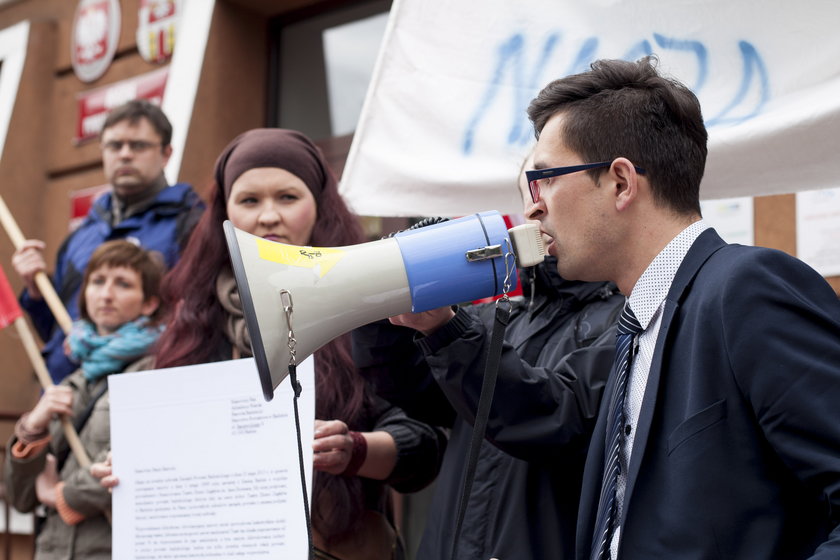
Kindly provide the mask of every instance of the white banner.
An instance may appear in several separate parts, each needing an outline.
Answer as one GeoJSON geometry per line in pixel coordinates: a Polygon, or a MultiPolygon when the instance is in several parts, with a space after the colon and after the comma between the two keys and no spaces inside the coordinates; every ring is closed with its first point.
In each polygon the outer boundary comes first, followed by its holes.
{"type": "Polygon", "coordinates": [[[342,179],[342,192],[359,214],[384,216],[459,215],[491,209],[509,213],[522,211],[515,181],[522,160],[535,140],[525,111],[529,102],[550,80],[586,70],[592,61],[602,58],[636,59],[652,52],[660,58],[660,69],[688,84],[700,99],[710,136],[710,154],[700,196],[705,199],[772,194],[840,186],[840,33],[840,1],[818,0],[796,3],[778,0],[698,0],[689,2],[609,0],[395,0],[383,44],[342,179]]]}

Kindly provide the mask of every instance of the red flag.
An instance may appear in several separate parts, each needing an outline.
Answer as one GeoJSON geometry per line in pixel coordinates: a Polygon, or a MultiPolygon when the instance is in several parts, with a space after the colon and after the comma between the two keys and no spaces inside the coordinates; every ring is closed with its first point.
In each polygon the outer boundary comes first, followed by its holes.
{"type": "Polygon", "coordinates": [[[16,298],[7,279],[2,267],[0,267],[0,329],[4,329],[11,324],[18,318],[22,316],[22,312],[19,306],[16,298]]]}

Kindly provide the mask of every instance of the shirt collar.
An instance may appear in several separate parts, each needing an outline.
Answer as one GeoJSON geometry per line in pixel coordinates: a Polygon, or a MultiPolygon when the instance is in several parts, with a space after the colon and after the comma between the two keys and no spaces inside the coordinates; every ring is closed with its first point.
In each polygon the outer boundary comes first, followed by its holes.
{"type": "Polygon", "coordinates": [[[701,219],[687,227],[671,240],[652,261],[636,283],[628,299],[631,308],[643,329],[646,329],[667,295],[677,271],[690,248],[702,232],[711,226],[701,219]]]}
{"type": "Polygon", "coordinates": [[[113,191],[112,215],[112,226],[115,226],[132,216],[143,213],[153,205],[159,193],[165,189],[168,185],[165,177],[162,173],[149,187],[146,191],[130,200],[126,200],[119,197],[113,191]]]}

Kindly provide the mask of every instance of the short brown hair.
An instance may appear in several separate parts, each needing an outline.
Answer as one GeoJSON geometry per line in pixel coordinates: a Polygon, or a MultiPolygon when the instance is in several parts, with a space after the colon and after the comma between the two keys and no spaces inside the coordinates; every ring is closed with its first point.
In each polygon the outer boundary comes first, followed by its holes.
{"type": "Polygon", "coordinates": [[[135,99],[117,107],[111,110],[103,124],[100,134],[100,139],[105,130],[113,126],[118,123],[126,120],[133,125],[137,124],[142,118],[147,119],[160,137],[162,149],[170,145],[172,134],[172,125],[161,109],[156,105],[145,99],[135,99]]]}
{"type": "MultiPolygon", "coordinates": [[[[593,63],[589,71],[555,80],[546,86],[530,104],[528,112],[538,138],[547,121],[557,113],[564,113],[562,136],[563,143],[588,162],[610,161],[618,157],[626,157],[645,170],[654,198],[658,203],[679,213],[700,213],[699,190],[707,155],[707,136],[698,99],[686,86],[677,81],[661,75],[657,70],[657,59],[652,55],[635,62],[616,60],[600,60],[593,63]]],[[[592,174],[596,179],[603,170],[594,170],[592,174]]]]}
{"type": "MultiPolygon", "coordinates": [[[[161,280],[166,269],[164,260],[161,254],[156,251],[147,250],[130,241],[122,239],[105,242],[95,250],[86,266],[80,290],[79,301],[80,316],[87,321],[91,320],[86,308],[85,293],[91,274],[103,267],[125,267],[137,272],[141,277],[144,302],[153,297],[160,299],[160,290],[161,280]]],[[[155,320],[162,315],[162,305],[159,305],[150,318],[155,320]]]]}

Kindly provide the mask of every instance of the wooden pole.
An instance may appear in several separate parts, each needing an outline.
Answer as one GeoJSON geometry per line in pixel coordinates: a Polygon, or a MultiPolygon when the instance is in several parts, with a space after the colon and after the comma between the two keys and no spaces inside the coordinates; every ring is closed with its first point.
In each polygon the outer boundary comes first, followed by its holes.
{"type": "MultiPolygon", "coordinates": [[[[54,385],[47,369],[35,338],[26,322],[22,317],[18,317],[14,323],[23,345],[36,373],[37,378],[44,389],[54,385]]],[[[82,468],[89,468],[91,461],[74,427],[66,415],[61,415],[60,419],[65,436],[73,453],[82,468]]]]}
{"type": "MultiPolygon", "coordinates": [[[[54,286],[45,272],[41,271],[36,274],[34,279],[38,288],[54,316],[57,322],[66,335],[69,333],[72,327],[72,321],[63,303],[56,292],[54,286]]],[[[19,250],[25,242],[25,238],[9,210],[1,195],[0,198],[0,221],[10,238],[16,250],[19,250]]]]}

